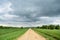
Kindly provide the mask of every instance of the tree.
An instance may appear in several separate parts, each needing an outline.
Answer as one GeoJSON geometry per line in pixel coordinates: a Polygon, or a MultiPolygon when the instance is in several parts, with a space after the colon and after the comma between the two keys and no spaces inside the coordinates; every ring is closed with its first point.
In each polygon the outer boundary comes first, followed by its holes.
{"type": "Polygon", "coordinates": [[[48,26],[46,25],[42,25],[42,27],[40,28],[44,29],[48,29],[48,26]]]}
{"type": "Polygon", "coordinates": [[[23,29],[23,27],[20,28],[23,29]]]}
{"type": "Polygon", "coordinates": [[[3,26],[0,26],[0,28],[3,28],[3,26]]]}
{"type": "Polygon", "coordinates": [[[40,26],[37,26],[37,28],[40,28],[40,26]]]}
{"type": "Polygon", "coordinates": [[[56,25],[56,29],[60,29],[60,26],[58,25],[56,25]]]}

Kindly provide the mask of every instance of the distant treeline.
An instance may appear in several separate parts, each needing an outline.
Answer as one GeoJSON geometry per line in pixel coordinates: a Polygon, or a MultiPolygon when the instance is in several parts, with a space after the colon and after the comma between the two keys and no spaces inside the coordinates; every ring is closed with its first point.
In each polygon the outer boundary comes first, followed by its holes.
{"type": "Polygon", "coordinates": [[[19,27],[7,26],[0,26],[0,29],[19,29],[19,28],[21,29],[26,28],[30,28],[28,27],[19,27]]]}
{"type": "Polygon", "coordinates": [[[17,28],[19,27],[12,27],[4,26],[0,26],[0,29],[8,29],[17,28]]]}
{"type": "Polygon", "coordinates": [[[7,27],[3,26],[0,26],[0,29],[4,29],[5,27],[5,29],[16,28],[22,28],[20,29],[27,28],[34,28],[45,29],[60,29],[60,25],[41,25],[43,26],[31,27],[11,27],[5,26],[7,27]]]}
{"type": "Polygon", "coordinates": [[[36,27],[36,28],[45,29],[60,29],[60,25],[44,25],[40,26],[36,27]]]}

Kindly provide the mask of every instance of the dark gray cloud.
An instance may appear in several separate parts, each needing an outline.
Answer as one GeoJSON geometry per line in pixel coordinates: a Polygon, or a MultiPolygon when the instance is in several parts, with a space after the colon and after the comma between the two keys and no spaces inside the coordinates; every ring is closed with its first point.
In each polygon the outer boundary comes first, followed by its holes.
{"type": "Polygon", "coordinates": [[[14,7],[16,7],[14,9],[16,10],[15,13],[12,13],[21,17],[26,17],[27,19],[31,19],[26,21],[35,21],[33,22],[38,21],[40,20],[39,17],[44,16],[51,16],[49,17],[54,16],[52,17],[60,15],[60,1],[58,0],[17,0],[19,1],[15,0],[12,0],[13,6],[14,7]]]}
{"type": "MultiPolygon", "coordinates": [[[[59,13],[59,9],[60,9],[60,3],[59,3],[59,0],[35,0],[33,1],[33,0],[26,0],[25,2],[24,0],[19,0],[19,1],[16,0],[15,2],[14,0],[12,1],[13,2],[13,6],[16,8],[16,10],[23,12],[22,14],[24,13],[25,14],[25,13],[28,13],[29,14],[31,12],[33,13],[33,12],[36,12],[37,14],[49,14],[50,15],[50,14],[58,14],[59,13]],[[35,11],[36,8],[36,11],[35,11]],[[30,11],[33,10],[33,11],[30,11]],[[16,6],[15,5],[16,5],[16,6]],[[25,13],[24,12],[25,12],[25,13]],[[41,12],[41,13],[40,13],[41,12]],[[58,13],[57,12],[58,12],[58,13]]],[[[19,13],[20,13],[20,12],[19,13]]]]}
{"type": "MultiPolygon", "coordinates": [[[[9,21],[14,23],[15,22],[19,22],[23,24],[26,22],[27,22],[26,25],[29,23],[31,23],[33,22],[33,25],[35,24],[37,25],[42,24],[46,24],[55,23],[54,19],[55,20],[58,19],[59,21],[60,17],[60,0],[6,0],[5,2],[9,3],[10,4],[11,4],[9,8],[6,8],[10,11],[8,13],[6,10],[6,13],[2,12],[0,13],[1,17],[0,17],[1,21],[4,20],[5,21],[9,21]],[[11,19],[6,20],[6,15],[5,14],[7,13],[11,19]],[[1,19],[1,18],[5,17],[5,19],[1,19]],[[13,11],[10,10],[13,9],[13,11]],[[2,13],[3,13],[3,14],[2,15],[2,13]],[[12,16],[12,17],[11,18],[11,16],[12,16]]],[[[0,3],[4,2],[4,0],[2,1],[0,0],[1,2],[0,3]]],[[[32,25],[32,24],[29,24],[31,25],[32,25]]],[[[8,4],[7,3],[7,5],[8,5],[8,4]]],[[[4,7],[3,6],[3,8],[4,8],[4,7]]],[[[56,22],[57,22],[57,21],[56,20],[56,22]]]]}

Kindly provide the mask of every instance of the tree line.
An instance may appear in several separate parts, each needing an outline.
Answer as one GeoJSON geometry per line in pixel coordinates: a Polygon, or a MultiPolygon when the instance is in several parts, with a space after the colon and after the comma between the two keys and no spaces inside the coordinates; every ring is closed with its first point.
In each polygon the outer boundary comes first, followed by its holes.
{"type": "MultiPolygon", "coordinates": [[[[46,29],[60,29],[60,25],[41,25],[43,26],[31,27],[18,27],[22,29],[25,28],[35,28],[46,29]]],[[[3,28],[7,29],[14,28],[19,28],[17,27],[11,27],[5,26],[7,27],[3,26],[0,26],[0,29],[5,29],[3,28]]]]}
{"type": "Polygon", "coordinates": [[[36,28],[45,29],[60,29],[60,25],[41,25],[43,26],[39,26],[36,28]]]}
{"type": "Polygon", "coordinates": [[[12,27],[4,26],[0,26],[0,29],[11,29],[15,28],[14,29],[19,27],[12,27]]]}

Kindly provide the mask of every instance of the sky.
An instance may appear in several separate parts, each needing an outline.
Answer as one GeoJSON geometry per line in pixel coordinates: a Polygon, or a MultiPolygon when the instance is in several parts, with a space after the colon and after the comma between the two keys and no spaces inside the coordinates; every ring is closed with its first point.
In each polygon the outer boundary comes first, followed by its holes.
{"type": "Polygon", "coordinates": [[[26,26],[38,26],[48,24],[60,24],[60,0],[0,0],[0,25],[11,26],[20,26],[18,27],[23,26],[25,27],[26,26]]]}

